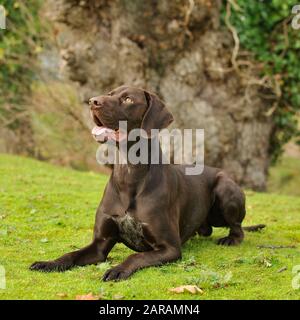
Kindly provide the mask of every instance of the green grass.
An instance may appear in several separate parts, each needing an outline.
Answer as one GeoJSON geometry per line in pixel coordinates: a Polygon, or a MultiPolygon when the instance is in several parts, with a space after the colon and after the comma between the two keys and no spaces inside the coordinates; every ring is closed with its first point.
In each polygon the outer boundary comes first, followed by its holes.
{"type": "Polygon", "coordinates": [[[274,192],[278,193],[291,195],[300,196],[300,159],[298,158],[286,157],[282,157],[275,166],[270,168],[268,184],[268,189],[270,192],[274,192]]]}
{"type": "Polygon", "coordinates": [[[108,177],[93,173],[79,172],[20,157],[0,155],[0,265],[4,266],[6,271],[6,289],[0,289],[0,299],[73,299],[77,296],[89,293],[100,294],[107,299],[112,299],[117,295],[127,299],[289,299],[299,299],[300,290],[294,290],[291,285],[293,265],[300,265],[299,243],[300,239],[300,198],[289,196],[247,192],[247,214],[245,225],[260,223],[266,223],[268,228],[258,233],[247,233],[244,243],[237,247],[221,247],[216,245],[216,239],[228,232],[224,229],[215,229],[212,237],[204,238],[197,236],[183,246],[183,259],[177,262],[141,270],[136,273],[127,281],[103,283],[101,277],[105,270],[123,261],[132,251],[120,243],[112,250],[107,263],[77,268],[63,273],[52,273],[48,274],[29,271],[28,267],[33,261],[52,259],[70,251],[88,244],[91,239],[95,212],[108,177]],[[188,284],[196,284],[205,291],[202,295],[182,294],[172,293],[167,289],[188,284]],[[275,249],[262,249],[257,246],[266,244],[277,245],[293,245],[297,248],[275,249]],[[284,266],[287,270],[277,273],[284,266]]]}

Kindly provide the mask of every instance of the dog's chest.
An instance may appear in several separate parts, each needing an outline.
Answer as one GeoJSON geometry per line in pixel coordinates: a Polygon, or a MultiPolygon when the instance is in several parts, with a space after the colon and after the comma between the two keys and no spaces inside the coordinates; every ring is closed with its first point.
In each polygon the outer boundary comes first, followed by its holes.
{"type": "Polygon", "coordinates": [[[118,226],[120,239],[128,246],[133,249],[137,251],[144,251],[149,250],[149,247],[146,242],[143,231],[143,223],[137,220],[131,215],[127,212],[124,216],[116,217],[114,217],[114,221],[118,226]]]}

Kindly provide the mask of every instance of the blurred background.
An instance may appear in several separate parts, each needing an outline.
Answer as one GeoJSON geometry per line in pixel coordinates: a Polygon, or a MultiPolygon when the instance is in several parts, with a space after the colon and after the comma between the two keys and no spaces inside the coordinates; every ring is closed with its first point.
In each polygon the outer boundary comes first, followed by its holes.
{"type": "Polygon", "coordinates": [[[125,0],[35,0],[27,1],[1,0],[0,4],[5,8],[6,29],[0,30],[0,152],[29,156],[48,162],[81,170],[109,171],[96,163],[95,155],[97,147],[90,134],[91,125],[87,104],[88,98],[104,93],[122,84],[140,86],[158,93],[172,112],[176,120],[172,127],[183,128],[205,128],[205,164],[226,168],[243,186],[256,190],[300,195],[300,174],[299,121],[300,99],[300,29],[296,30],[292,27],[294,0],[247,1],[243,0],[161,0],[157,1],[125,0]]]}

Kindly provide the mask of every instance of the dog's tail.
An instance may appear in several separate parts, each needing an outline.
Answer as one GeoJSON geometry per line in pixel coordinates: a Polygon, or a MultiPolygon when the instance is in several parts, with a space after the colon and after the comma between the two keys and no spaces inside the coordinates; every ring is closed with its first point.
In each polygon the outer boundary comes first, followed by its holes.
{"type": "Polygon", "coordinates": [[[267,226],[264,224],[259,224],[257,225],[243,227],[243,230],[250,232],[254,232],[259,231],[267,226]]]}

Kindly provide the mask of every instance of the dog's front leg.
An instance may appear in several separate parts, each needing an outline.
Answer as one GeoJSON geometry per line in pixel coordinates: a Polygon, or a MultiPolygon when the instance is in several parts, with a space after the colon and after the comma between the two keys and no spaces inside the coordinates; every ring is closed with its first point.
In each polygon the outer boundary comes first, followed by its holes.
{"type": "Polygon", "coordinates": [[[57,259],[48,261],[39,261],[34,263],[30,266],[30,270],[45,271],[43,272],[58,271],[62,272],[76,266],[82,266],[90,264],[95,264],[106,260],[107,255],[116,242],[116,240],[112,238],[107,239],[96,239],[89,245],[83,248],[66,254],[57,259]]]}
{"type": "Polygon", "coordinates": [[[169,246],[165,246],[158,250],[149,251],[141,253],[134,254],[129,256],[124,262],[115,267],[110,269],[104,274],[103,279],[105,281],[116,280],[120,280],[128,278],[129,276],[137,270],[142,268],[151,266],[160,265],[164,263],[174,261],[181,258],[181,251],[179,247],[169,246]]]}
{"type": "Polygon", "coordinates": [[[82,266],[90,264],[95,264],[99,262],[104,262],[106,259],[108,254],[111,250],[117,241],[118,232],[117,227],[113,221],[109,216],[103,215],[100,211],[97,217],[96,222],[94,230],[94,238],[91,244],[83,248],[66,254],[57,259],[48,261],[39,261],[32,264],[30,268],[31,270],[35,270],[47,272],[54,271],[64,271],[72,268],[76,266],[82,266]]]}

